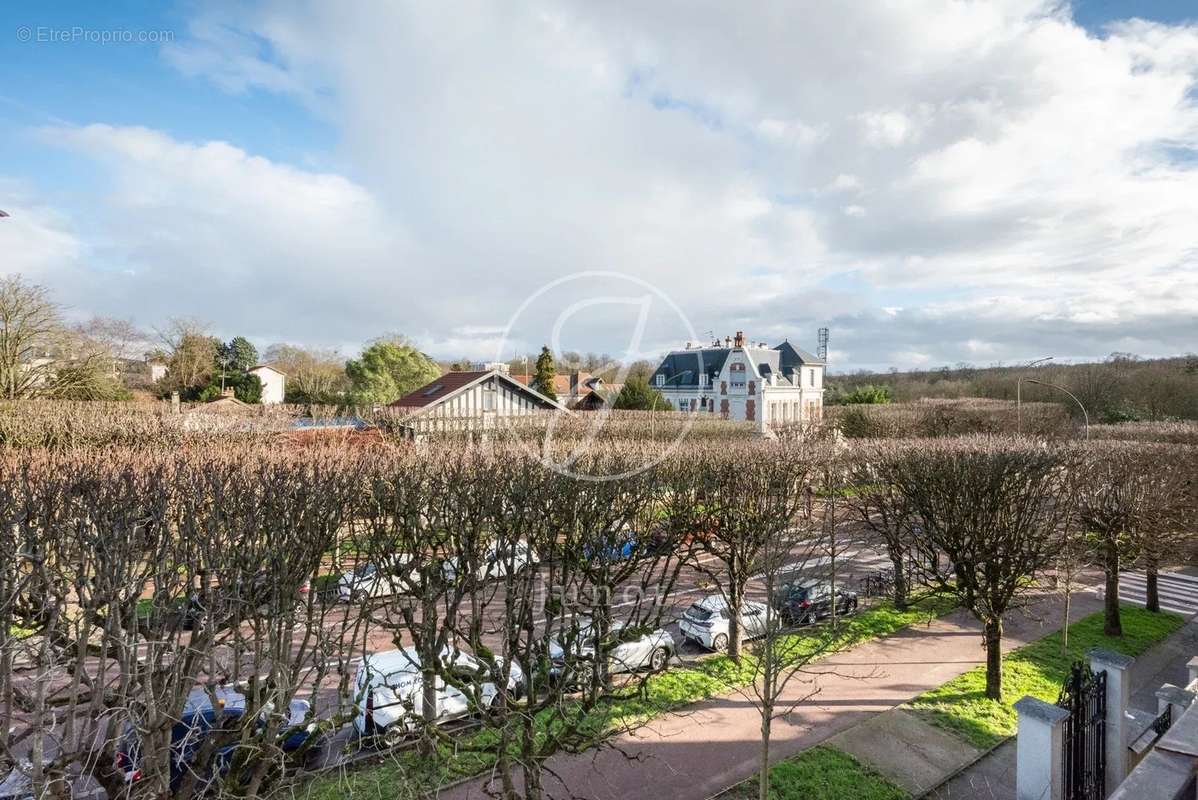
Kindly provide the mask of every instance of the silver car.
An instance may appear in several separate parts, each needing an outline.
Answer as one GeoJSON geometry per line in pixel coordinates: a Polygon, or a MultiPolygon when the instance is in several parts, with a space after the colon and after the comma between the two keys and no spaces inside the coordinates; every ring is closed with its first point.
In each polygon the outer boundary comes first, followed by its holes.
{"type": "MultiPolygon", "coordinates": [[[[610,626],[610,635],[619,642],[608,654],[608,674],[633,672],[647,669],[656,673],[666,667],[676,648],[674,640],[669,632],[659,628],[634,638],[621,641],[621,633],[625,628],[625,622],[613,621],[610,626]]],[[[550,672],[551,678],[562,679],[571,665],[575,673],[570,677],[571,683],[586,683],[589,679],[589,662],[593,659],[595,651],[594,633],[590,620],[583,618],[580,622],[578,631],[571,643],[575,656],[573,665],[567,664],[567,653],[560,641],[556,639],[549,641],[549,654],[553,665],[550,672]]]]}
{"type": "MultiPolygon", "coordinates": [[[[705,597],[695,603],[685,612],[680,620],[680,629],[686,639],[693,641],[710,650],[721,651],[728,649],[730,613],[727,602],[721,595],[713,594],[705,597]]],[[[763,636],[766,632],[767,609],[764,603],[743,600],[740,615],[740,629],[745,640],[763,636]]]]}

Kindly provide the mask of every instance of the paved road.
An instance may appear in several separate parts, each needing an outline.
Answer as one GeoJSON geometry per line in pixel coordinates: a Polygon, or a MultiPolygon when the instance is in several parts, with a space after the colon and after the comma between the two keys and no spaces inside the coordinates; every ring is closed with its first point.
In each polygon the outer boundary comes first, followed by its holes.
{"type": "MultiPolygon", "coordinates": [[[[615,738],[615,748],[603,748],[578,756],[554,757],[549,764],[561,781],[546,777],[548,797],[614,800],[638,796],[658,800],[703,800],[757,772],[760,718],[757,709],[738,693],[730,693],[664,716],[637,731],[615,738]]],[[[804,681],[791,682],[786,700],[798,702],[793,713],[775,723],[772,750],[775,761],[811,747],[875,714],[893,707],[983,662],[984,656],[979,625],[961,612],[930,623],[910,628],[881,640],[871,641],[815,665],[804,681]]],[[[1005,646],[1009,648],[1043,636],[1059,627],[1062,609],[1059,597],[1046,597],[1035,605],[1034,612],[1007,620],[1005,646]]],[[[486,796],[483,778],[440,794],[456,800],[479,800],[486,796]]],[[[1093,594],[1073,598],[1073,620],[1102,608],[1093,594]]]]}
{"type": "MultiPolygon", "coordinates": [[[[1158,576],[1158,590],[1162,610],[1177,613],[1189,618],[1198,613],[1198,577],[1178,572],[1161,572],[1158,576]]],[[[1142,571],[1121,572],[1120,579],[1119,597],[1122,601],[1136,605],[1143,606],[1146,600],[1146,578],[1142,571]]]]}

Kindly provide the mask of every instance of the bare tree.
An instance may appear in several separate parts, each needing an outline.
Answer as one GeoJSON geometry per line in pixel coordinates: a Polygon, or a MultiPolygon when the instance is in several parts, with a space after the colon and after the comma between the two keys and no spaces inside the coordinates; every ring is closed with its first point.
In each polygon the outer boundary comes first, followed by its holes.
{"type": "Polygon", "coordinates": [[[909,598],[908,576],[911,570],[910,558],[917,516],[906,495],[880,473],[878,462],[885,457],[887,446],[874,444],[859,452],[852,470],[852,487],[843,500],[872,535],[881,542],[891,562],[894,575],[892,588],[895,607],[901,611],[907,609],[909,598]]]}
{"type": "Polygon", "coordinates": [[[155,330],[156,336],[166,352],[169,367],[167,383],[171,388],[180,390],[198,386],[207,381],[214,371],[214,362],[219,342],[209,334],[209,325],[198,320],[189,318],[171,318],[163,328],[155,330]]]}
{"type": "Polygon", "coordinates": [[[1156,453],[1149,454],[1141,444],[1100,441],[1080,446],[1080,461],[1074,476],[1078,519],[1089,535],[1097,559],[1104,571],[1104,633],[1109,636],[1122,636],[1119,600],[1120,572],[1125,562],[1135,558],[1139,553],[1137,529],[1151,512],[1155,496],[1155,483],[1158,479],[1154,465],[1156,453]]]}
{"type": "Polygon", "coordinates": [[[1032,588],[1035,577],[1049,565],[1060,547],[1059,533],[1070,516],[1070,487],[1066,481],[1065,454],[1059,450],[1010,439],[980,438],[959,440],[932,440],[898,446],[878,463],[879,476],[903,493],[920,520],[920,531],[915,540],[920,577],[936,591],[955,598],[982,623],[987,656],[986,697],[1001,700],[1002,678],[1001,644],[1004,618],[1032,588]],[[942,568],[938,553],[946,554],[950,569],[942,568]]]}
{"type": "Polygon", "coordinates": [[[697,458],[702,473],[704,534],[699,540],[702,551],[714,557],[715,562],[696,562],[696,568],[711,577],[729,607],[728,653],[733,659],[740,660],[743,634],[740,623],[740,615],[748,584],[759,568],[759,560],[772,537],[795,516],[808,498],[802,491],[789,491],[802,484],[793,475],[794,465],[807,465],[804,442],[779,442],[756,445],[707,447],[697,458]]]}

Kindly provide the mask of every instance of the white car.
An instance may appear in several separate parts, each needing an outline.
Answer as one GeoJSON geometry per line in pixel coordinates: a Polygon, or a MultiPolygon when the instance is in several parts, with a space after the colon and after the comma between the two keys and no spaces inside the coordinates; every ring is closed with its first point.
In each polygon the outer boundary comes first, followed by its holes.
{"type": "Polygon", "coordinates": [[[409,565],[411,561],[411,556],[400,556],[383,565],[371,563],[362,564],[343,574],[338,583],[338,593],[341,600],[347,602],[364,597],[386,597],[402,593],[405,587],[404,581],[410,571],[409,565]]]}
{"type": "MultiPolygon", "coordinates": [[[[475,578],[480,582],[506,576],[509,562],[511,562],[517,572],[537,563],[537,555],[522,539],[516,543],[510,556],[500,545],[492,544],[485,553],[481,564],[475,571],[475,578]]],[[[443,563],[446,580],[453,581],[457,574],[459,559],[452,556],[443,563]]]]}
{"type": "MultiPolygon", "coordinates": [[[[684,637],[708,649],[722,651],[728,648],[730,614],[727,602],[720,594],[705,597],[688,608],[680,620],[680,629],[684,637]]],[[[751,639],[764,635],[766,631],[766,607],[764,603],[746,600],[741,603],[740,626],[743,639],[751,639]]]]}
{"type": "MultiPolygon", "coordinates": [[[[423,717],[423,682],[420,657],[413,646],[399,650],[386,651],[365,656],[355,678],[354,696],[357,712],[353,723],[356,731],[363,736],[380,736],[384,745],[393,746],[418,726],[423,717]]],[[[498,694],[497,684],[489,680],[480,680],[479,676],[486,668],[486,664],[472,655],[446,646],[441,652],[442,664],[461,676],[464,683],[480,685],[479,705],[484,708],[490,705],[498,694]]],[[[466,716],[471,713],[469,698],[465,693],[437,677],[437,724],[466,716]]],[[[512,698],[517,699],[522,695],[525,684],[524,675],[517,664],[511,663],[507,690],[512,698]]]]}
{"type": "MultiPolygon", "coordinates": [[[[608,653],[608,673],[624,673],[647,669],[656,672],[663,670],[676,649],[674,640],[670,633],[661,628],[633,639],[621,642],[608,653]]],[[[590,621],[583,618],[572,644],[576,656],[574,665],[567,665],[566,651],[558,639],[550,640],[548,647],[552,666],[549,675],[555,679],[561,678],[569,666],[573,666],[575,674],[572,679],[575,683],[586,683],[586,663],[588,658],[593,658],[595,650],[594,636],[590,621]]],[[[612,621],[610,628],[612,636],[617,639],[626,625],[620,621],[612,621]]]]}

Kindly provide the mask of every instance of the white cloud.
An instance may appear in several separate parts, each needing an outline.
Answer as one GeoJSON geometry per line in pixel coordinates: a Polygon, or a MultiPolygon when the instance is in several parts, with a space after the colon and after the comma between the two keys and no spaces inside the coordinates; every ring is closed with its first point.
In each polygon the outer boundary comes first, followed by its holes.
{"type": "MultiPolygon", "coordinates": [[[[1198,28],[1129,22],[1096,39],[1072,23],[1058,0],[920,1],[886,4],[811,4],[782,10],[685,3],[579,3],[459,7],[397,4],[374,7],[279,3],[200,14],[187,38],[165,51],[169,64],[233,93],[268,91],[291,95],[339,128],[342,161],[357,178],[294,169],[220,143],[184,143],[144,129],[94,126],[49,134],[106,165],[113,177],[103,252],[134,271],[129,283],[167,307],[304,339],[351,341],[393,328],[424,336],[436,347],[470,349],[536,288],[566,273],[603,269],[630,272],[666,289],[698,327],[780,332],[811,346],[817,326],[830,324],[837,347],[854,365],[1018,357],[1049,336],[1101,356],[1135,329],[1149,354],[1192,348],[1195,331],[1178,321],[1198,315],[1198,168],[1198,28]]],[[[619,350],[620,324],[595,320],[590,350],[619,350]]],[[[115,306],[135,295],[119,287],[99,296],[115,306]]],[[[522,337],[541,339],[534,323],[522,337]]]]}

